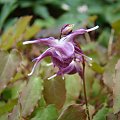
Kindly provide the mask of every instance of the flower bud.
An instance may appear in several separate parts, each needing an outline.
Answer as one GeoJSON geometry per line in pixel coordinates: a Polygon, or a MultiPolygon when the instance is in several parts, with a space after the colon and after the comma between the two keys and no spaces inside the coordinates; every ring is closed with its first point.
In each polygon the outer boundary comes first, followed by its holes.
{"type": "Polygon", "coordinates": [[[71,33],[73,29],[74,25],[75,24],[65,24],[61,29],[61,35],[67,35],[71,33]]]}

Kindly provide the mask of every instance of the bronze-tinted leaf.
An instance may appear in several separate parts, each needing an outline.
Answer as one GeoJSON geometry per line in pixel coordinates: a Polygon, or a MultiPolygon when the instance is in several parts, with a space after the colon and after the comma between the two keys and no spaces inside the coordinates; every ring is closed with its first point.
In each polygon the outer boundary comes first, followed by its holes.
{"type": "Polygon", "coordinates": [[[86,120],[86,116],[87,116],[85,111],[80,105],[76,104],[68,106],[65,110],[64,109],[57,120],[86,120]]]}
{"type": "Polygon", "coordinates": [[[107,115],[106,120],[120,120],[120,112],[119,112],[115,114],[114,113],[110,113],[107,115]]]}
{"type": "Polygon", "coordinates": [[[47,104],[55,104],[58,109],[62,107],[65,101],[66,95],[65,84],[65,80],[64,80],[60,77],[56,77],[55,79],[49,80],[45,80],[44,83],[44,92],[43,92],[45,100],[47,104]]]}
{"type": "Polygon", "coordinates": [[[110,59],[105,67],[105,70],[103,76],[103,81],[105,85],[109,87],[109,89],[111,89],[112,91],[113,85],[113,76],[115,72],[115,68],[114,70],[115,66],[116,62],[117,63],[118,58],[119,57],[115,56],[110,59]]]}
{"type": "Polygon", "coordinates": [[[16,71],[18,66],[20,63],[20,57],[19,53],[15,50],[13,50],[9,53],[1,51],[0,54],[0,92],[5,88],[7,84],[13,76],[15,71],[16,71]]]}
{"type": "Polygon", "coordinates": [[[9,120],[22,120],[20,119],[21,117],[20,113],[21,115],[20,110],[20,105],[19,104],[15,106],[12,112],[12,113],[9,114],[8,119],[9,120]]]}
{"type": "Polygon", "coordinates": [[[113,80],[114,84],[113,89],[113,109],[114,113],[116,113],[120,111],[120,61],[119,59],[115,67],[115,75],[113,80]]]}

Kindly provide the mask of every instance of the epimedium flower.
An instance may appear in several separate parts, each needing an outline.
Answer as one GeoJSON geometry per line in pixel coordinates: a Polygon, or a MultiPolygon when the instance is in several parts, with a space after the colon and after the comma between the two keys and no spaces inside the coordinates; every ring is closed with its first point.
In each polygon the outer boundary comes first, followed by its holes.
{"type": "Polygon", "coordinates": [[[82,67],[79,61],[75,60],[72,60],[72,61],[67,67],[60,69],[59,70],[57,73],[52,76],[48,78],[48,80],[53,78],[57,76],[62,76],[63,80],[64,78],[64,74],[69,74],[69,75],[77,73],[81,76],[82,79],[83,75],[83,72],[82,67]]]}
{"type": "Polygon", "coordinates": [[[79,35],[81,35],[87,32],[89,32],[97,29],[98,27],[99,26],[92,27],[94,28],[86,29],[80,29],[73,31],[74,24],[67,24],[62,27],[60,37],[60,39],[57,39],[53,37],[43,38],[41,38],[36,40],[28,41],[23,42],[24,46],[26,44],[31,44],[38,43],[43,44],[48,46],[49,48],[39,56],[36,58],[32,60],[36,62],[35,63],[31,72],[31,73],[28,74],[28,76],[32,75],[36,67],[41,60],[46,57],[49,56],[51,57],[52,63],[55,66],[59,68],[59,70],[56,74],[49,78],[50,79],[56,76],[56,75],[60,75],[69,74],[79,73],[80,76],[82,76],[82,70],[79,64],[78,63],[82,62],[82,59],[83,55],[86,59],[90,59],[90,60],[92,59],[84,55],[82,51],[77,45],[75,41],[75,37],[79,35]],[[65,35],[67,36],[63,36],[64,35],[65,35]],[[61,38],[62,35],[63,37],[61,38]]]}

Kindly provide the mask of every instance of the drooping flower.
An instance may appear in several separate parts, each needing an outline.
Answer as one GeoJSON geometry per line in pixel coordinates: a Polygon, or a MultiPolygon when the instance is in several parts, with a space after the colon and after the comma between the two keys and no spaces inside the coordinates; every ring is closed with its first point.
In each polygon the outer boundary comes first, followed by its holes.
{"type": "Polygon", "coordinates": [[[77,73],[81,76],[81,79],[83,77],[83,73],[82,66],[81,66],[79,61],[73,60],[72,61],[67,67],[60,69],[59,70],[57,73],[47,79],[51,79],[57,76],[62,76],[64,80],[64,74],[69,74],[69,75],[77,73]]]}
{"type": "Polygon", "coordinates": [[[53,65],[59,68],[59,71],[53,76],[54,78],[57,75],[71,74],[76,73],[82,74],[81,67],[78,67],[78,60],[80,63],[82,59],[80,58],[83,56],[89,59],[89,57],[85,56],[80,48],[76,45],[75,41],[75,37],[79,35],[81,35],[87,32],[89,32],[97,29],[99,27],[97,26],[90,29],[80,29],[73,31],[72,32],[73,26],[73,25],[68,24],[62,28],[61,31],[61,35],[66,35],[59,40],[54,38],[54,37],[45,38],[41,38],[36,40],[28,41],[23,42],[24,46],[26,44],[40,43],[48,46],[49,48],[38,57],[32,60],[36,62],[35,63],[31,72],[31,73],[28,74],[29,76],[32,75],[36,67],[40,61],[44,58],[48,56],[50,56],[52,61],[53,65]]]}

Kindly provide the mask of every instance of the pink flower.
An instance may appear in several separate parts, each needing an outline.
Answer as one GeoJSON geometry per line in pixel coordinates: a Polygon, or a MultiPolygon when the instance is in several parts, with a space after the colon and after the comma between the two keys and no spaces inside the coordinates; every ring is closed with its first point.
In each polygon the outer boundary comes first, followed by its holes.
{"type": "Polygon", "coordinates": [[[24,46],[26,44],[40,43],[48,46],[49,48],[38,57],[32,60],[36,62],[35,63],[31,72],[31,73],[28,74],[29,76],[32,75],[36,67],[41,60],[46,57],[49,56],[51,57],[52,63],[55,66],[59,68],[59,71],[52,77],[55,77],[57,75],[71,74],[78,73],[81,75],[82,75],[82,71],[80,66],[79,64],[82,60],[82,56],[87,57],[85,58],[91,59],[83,54],[82,50],[76,45],[75,41],[75,37],[82,34],[95,30],[99,27],[97,26],[90,29],[80,29],[73,31],[72,32],[73,25],[67,24],[61,30],[61,35],[67,35],[59,39],[55,39],[54,37],[45,38],[41,38],[36,40],[28,41],[23,42],[24,46]]]}

